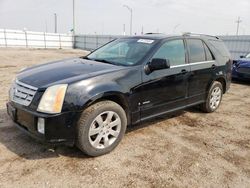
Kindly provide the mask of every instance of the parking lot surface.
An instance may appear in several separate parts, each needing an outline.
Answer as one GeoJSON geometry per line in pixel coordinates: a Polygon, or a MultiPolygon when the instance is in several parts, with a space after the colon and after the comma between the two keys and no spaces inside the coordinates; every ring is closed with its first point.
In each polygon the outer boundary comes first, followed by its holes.
{"type": "Polygon", "coordinates": [[[221,106],[215,113],[207,114],[201,112],[195,108],[188,109],[175,114],[162,117],[129,128],[124,138],[120,144],[114,151],[107,155],[95,158],[88,157],[81,153],[77,148],[64,146],[50,146],[41,144],[19,131],[12,123],[7,115],[5,104],[8,100],[8,89],[13,79],[20,69],[31,65],[64,58],[84,55],[86,52],[79,50],[44,50],[0,48],[0,81],[1,85],[0,94],[0,187],[242,187],[250,187],[250,83],[233,82],[229,91],[223,98],[221,106]]]}

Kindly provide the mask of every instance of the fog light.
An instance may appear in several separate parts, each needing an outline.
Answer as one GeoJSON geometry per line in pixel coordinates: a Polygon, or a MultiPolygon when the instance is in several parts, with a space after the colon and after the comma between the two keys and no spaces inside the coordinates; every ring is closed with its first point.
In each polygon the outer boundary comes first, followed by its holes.
{"type": "Polygon", "coordinates": [[[42,134],[46,133],[45,132],[45,120],[42,118],[38,118],[37,127],[38,132],[42,134]]]}

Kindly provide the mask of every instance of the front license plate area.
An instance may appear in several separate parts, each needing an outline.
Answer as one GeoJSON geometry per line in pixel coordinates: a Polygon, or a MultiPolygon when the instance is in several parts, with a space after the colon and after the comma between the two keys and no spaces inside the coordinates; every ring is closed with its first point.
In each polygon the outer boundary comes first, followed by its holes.
{"type": "Polygon", "coordinates": [[[13,121],[16,121],[16,109],[10,105],[8,103],[7,107],[7,111],[9,115],[13,121]]]}

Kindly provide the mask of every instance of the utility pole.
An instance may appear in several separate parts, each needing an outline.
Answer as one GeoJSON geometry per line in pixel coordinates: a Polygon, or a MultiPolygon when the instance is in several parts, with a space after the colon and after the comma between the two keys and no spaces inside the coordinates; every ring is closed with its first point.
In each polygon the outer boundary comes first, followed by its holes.
{"type": "Polygon", "coordinates": [[[75,0],[73,0],[73,35],[75,35],[75,0]]]}
{"type": "Polygon", "coordinates": [[[46,19],[45,21],[45,32],[47,33],[48,32],[47,21],[46,19]]]}
{"type": "Polygon", "coordinates": [[[57,15],[58,14],[54,13],[54,17],[55,25],[55,33],[57,33],[57,15]]]}
{"type": "Polygon", "coordinates": [[[237,26],[237,28],[236,35],[240,34],[239,33],[239,28],[240,24],[242,21],[239,16],[237,22],[236,20],[237,26]]]}
{"type": "Polygon", "coordinates": [[[145,34],[144,33],[144,27],[142,25],[141,35],[145,34]]]}
{"type": "Polygon", "coordinates": [[[133,16],[133,12],[132,8],[127,5],[122,5],[130,11],[130,35],[132,35],[132,24],[133,16]]]}

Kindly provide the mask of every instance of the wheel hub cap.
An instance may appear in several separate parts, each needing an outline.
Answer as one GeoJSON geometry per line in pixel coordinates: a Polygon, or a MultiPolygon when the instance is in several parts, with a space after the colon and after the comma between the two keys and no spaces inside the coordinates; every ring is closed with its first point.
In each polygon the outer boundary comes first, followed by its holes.
{"type": "Polygon", "coordinates": [[[89,137],[89,141],[92,146],[97,149],[103,149],[108,147],[113,144],[118,137],[120,133],[121,129],[121,120],[117,113],[116,113],[112,111],[107,111],[100,114],[95,118],[90,127],[88,137],[89,137]]]}

